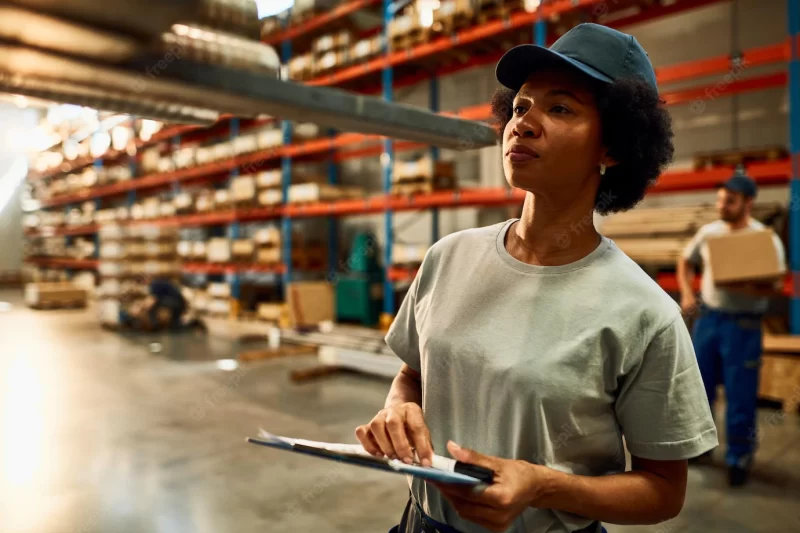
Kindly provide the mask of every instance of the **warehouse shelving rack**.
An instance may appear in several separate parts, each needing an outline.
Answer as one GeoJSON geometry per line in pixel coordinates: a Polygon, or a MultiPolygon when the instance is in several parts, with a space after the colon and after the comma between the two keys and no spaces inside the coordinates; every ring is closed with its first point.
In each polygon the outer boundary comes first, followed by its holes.
{"type": "MultiPolygon", "coordinates": [[[[284,239],[284,257],[289,257],[292,219],[309,217],[329,217],[330,267],[335,268],[337,258],[334,217],[384,212],[386,281],[384,312],[394,313],[392,282],[411,279],[415,272],[391,267],[392,212],[423,209],[433,209],[432,242],[438,239],[438,209],[471,206],[518,205],[524,194],[500,188],[441,192],[408,198],[390,196],[391,164],[395,152],[425,148],[418,143],[398,142],[378,136],[346,133],[300,144],[290,144],[290,123],[283,122],[285,146],[199,167],[145,177],[44,202],[43,207],[57,207],[80,201],[163,187],[231,172],[241,167],[272,160],[281,162],[284,205],[275,208],[180,216],[141,222],[178,226],[235,225],[241,222],[281,219],[284,239]],[[382,159],[384,194],[373,198],[297,206],[286,202],[292,162],[298,158],[328,155],[330,163],[329,182],[336,183],[335,163],[354,158],[381,155],[382,159]]],[[[367,93],[378,90],[390,101],[395,87],[431,80],[430,107],[438,111],[438,80],[446,74],[496,61],[501,53],[475,54],[466,63],[437,68],[432,72],[397,73],[397,69],[439,56],[453,49],[491,39],[510,30],[530,28],[533,40],[539,45],[551,41],[546,20],[552,16],[599,4],[596,0],[558,0],[543,3],[535,13],[514,13],[508,18],[469,28],[404,51],[389,52],[384,38],[384,54],[366,63],[341,69],[307,82],[311,85],[336,85],[367,93]],[[377,75],[379,82],[370,84],[377,75]]],[[[751,67],[786,62],[789,71],[741,79],[714,89],[715,98],[788,85],[790,97],[790,160],[750,165],[746,170],[762,185],[790,184],[791,199],[800,199],[800,61],[800,0],[787,0],[789,38],[783,42],[744,51],[736,58],[726,55],[656,69],[660,85],[728,73],[738,59],[751,67]]],[[[267,43],[280,45],[284,63],[291,57],[293,39],[313,36],[328,24],[359,10],[382,3],[385,37],[392,12],[390,0],[351,0],[335,9],[297,25],[285,25],[280,33],[268,37],[267,43]]],[[[701,190],[715,187],[729,176],[729,169],[714,169],[698,172],[667,172],[649,193],[701,190]]],[[[800,334],[800,296],[794,290],[800,269],[800,212],[795,208],[800,202],[791,201],[789,226],[790,262],[791,274],[785,290],[791,297],[791,331],[800,334]]],[[[715,3],[721,0],[682,0],[666,6],[659,6],[608,23],[613,27],[621,27],[715,3]]],[[[710,87],[705,86],[664,93],[663,97],[671,105],[679,105],[706,98],[710,87]]],[[[232,274],[259,269],[252,265],[214,265],[192,264],[186,271],[232,274]]],[[[148,145],[178,135],[199,131],[197,126],[178,126],[162,130],[148,145]]],[[[486,120],[491,112],[487,104],[458,111],[462,118],[486,120]]],[[[72,235],[89,234],[97,230],[94,226],[58,228],[54,234],[72,235]]],[[[674,278],[666,275],[657,280],[668,290],[676,288],[674,278]]],[[[287,263],[274,271],[292,280],[291,265],[287,263]]],[[[431,148],[432,157],[438,157],[438,149],[431,148]]],[[[72,165],[92,163],[82,160],[72,165]]]]}

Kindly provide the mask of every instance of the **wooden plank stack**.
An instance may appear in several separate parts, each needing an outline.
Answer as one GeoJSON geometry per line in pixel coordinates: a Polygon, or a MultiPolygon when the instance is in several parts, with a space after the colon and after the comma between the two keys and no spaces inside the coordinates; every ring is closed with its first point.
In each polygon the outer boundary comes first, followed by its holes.
{"type": "Polygon", "coordinates": [[[777,161],[787,158],[789,154],[785,146],[780,145],[756,148],[725,150],[697,153],[693,157],[695,171],[700,171],[718,167],[734,167],[753,163],[777,161]]]}
{"type": "Polygon", "coordinates": [[[450,161],[434,161],[429,155],[414,161],[396,161],[394,166],[392,179],[393,183],[391,193],[399,195],[426,194],[440,190],[452,190],[456,188],[457,182],[454,163],[450,161]]]}
{"type": "MultiPolygon", "coordinates": [[[[717,210],[711,205],[691,206],[648,208],[641,208],[626,212],[612,215],[605,219],[600,226],[601,233],[614,240],[618,247],[639,264],[656,267],[673,267],[685,247],[700,227],[718,219],[717,210]]],[[[765,203],[754,205],[753,217],[769,225],[784,211],[779,204],[765,203]]],[[[775,228],[779,235],[782,228],[775,228]]]]}
{"type": "Polygon", "coordinates": [[[25,300],[29,307],[36,309],[55,309],[82,308],[86,306],[87,300],[87,291],[71,283],[61,282],[63,283],[28,283],[25,287],[25,300]]]}

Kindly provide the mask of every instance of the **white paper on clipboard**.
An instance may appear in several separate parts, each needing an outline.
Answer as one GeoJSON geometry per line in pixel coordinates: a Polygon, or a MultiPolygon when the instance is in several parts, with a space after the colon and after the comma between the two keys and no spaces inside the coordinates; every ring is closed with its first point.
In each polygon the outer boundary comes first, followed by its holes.
{"type": "MultiPolygon", "coordinates": [[[[301,445],[337,453],[354,454],[374,459],[374,456],[370,454],[359,444],[332,443],[299,439],[276,435],[261,429],[259,433],[259,439],[268,443],[275,447],[289,451],[294,451],[293,445],[301,445]]],[[[386,466],[396,472],[431,481],[446,483],[473,485],[481,484],[480,480],[468,475],[417,465],[409,465],[397,459],[386,459],[386,466]]]]}

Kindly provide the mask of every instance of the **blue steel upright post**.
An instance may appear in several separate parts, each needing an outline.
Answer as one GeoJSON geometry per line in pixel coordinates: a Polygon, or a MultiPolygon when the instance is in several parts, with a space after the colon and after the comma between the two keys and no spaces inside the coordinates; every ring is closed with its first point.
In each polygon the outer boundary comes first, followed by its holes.
{"type": "MultiPolygon", "coordinates": [[[[394,287],[388,276],[388,269],[392,259],[393,227],[393,212],[387,208],[384,219],[385,235],[384,258],[384,304],[383,308],[384,316],[394,316],[395,310],[394,287]]],[[[384,141],[384,149],[381,159],[383,171],[383,186],[385,194],[389,195],[391,188],[392,176],[394,161],[394,142],[387,137],[384,141]]],[[[383,30],[383,55],[389,55],[389,27],[392,17],[392,0],[383,0],[384,25],[383,30]]],[[[393,71],[391,66],[382,70],[383,98],[387,101],[393,101],[393,71]]]]}
{"type": "Polygon", "coordinates": [[[790,330],[792,334],[800,334],[800,0],[787,0],[788,14],[788,29],[791,46],[791,59],[789,65],[788,89],[789,93],[789,143],[791,163],[789,226],[789,252],[793,291],[790,304],[790,330]]]}
{"type": "MultiPolygon", "coordinates": [[[[330,216],[328,219],[328,280],[335,280],[338,270],[339,255],[338,246],[338,223],[336,217],[330,216]]],[[[338,170],[336,158],[336,151],[334,147],[333,142],[337,133],[333,128],[329,132],[329,136],[331,140],[331,148],[329,156],[328,171],[328,183],[335,186],[338,182],[338,170]]]]}
{"type": "MultiPolygon", "coordinates": [[[[283,283],[283,291],[285,301],[288,297],[288,285],[292,280],[292,223],[291,218],[284,214],[282,218],[281,231],[281,256],[284,268],[283,283]]],[[[284,155],[281,159],[282,181],[281,179],[282,193],[282,203],[284,206],[288,204],[289,187],[291,183],[292,171],[292,158],[284,155]]],[[[292,140],[292,125],[290,121],[284,120],[281,122],[284,146],[290,144],[292,140]]],[[[292,42],[287,40],[282,43],[282,59],[284,64],[287,64],[291,58],[292,52],[292,42]]],[[[289,21],[289,16],[285,20],[289,21]]]]}
{"type": "MultiPolygon", "coordinates": [[[[430,85],[429,104],[431,111],[436,113],[440,112],[439,83],[438,77],[435,76],[430,79],[430,85]]],[[[434,207],[431,211],[432,225],[431,245],[435,244],[440,239],[440,228],[439,209],[434,207]]],[[[434,162],[434,179],[435,177],[435,162],[440,159],[440,151],[437,146],[433,146],[430,153],[432,161],[434,162]]]]}
{"type": "MultiPolygon", "coordinates": [[[[238,301],[240,298],[240,293],[241,281],[239,271],[234,271],[226,273],[226,282],[231,286],[231,297],[238,301]]],[[[230,135],[230,140],[234,140],[239,135],[240,127],[239,118],[232,118],[229,125],[230,135]]],[[[232,240],[240,238],[240,227],[238,221],[233,221],[228,227],[228,238],[232,240]]],[[[239,172],[238,168],[235,168],[230,171],[228,184],[230,189],[231,181],[238,176],[239,172]]]]}

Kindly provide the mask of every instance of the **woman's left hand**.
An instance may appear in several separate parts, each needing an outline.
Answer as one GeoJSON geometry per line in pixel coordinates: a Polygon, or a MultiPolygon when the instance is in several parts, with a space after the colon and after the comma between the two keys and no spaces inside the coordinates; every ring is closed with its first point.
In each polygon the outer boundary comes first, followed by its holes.
{"type": "Polygon", "coordinates": [[[504,459],[485,455],[460,447],[451,441],[448,445],[448,450],[455,460],[488,468],[494,471],[494,480],[492,484],[481,488],[459,485],[434,483],[446,499],[453,505],[459,516],[493,531],[502,532],[507,530],[521,513],[529,507],[534,506],[541,497],[550,473],[550,469],[524,461],[504,459]]]}

